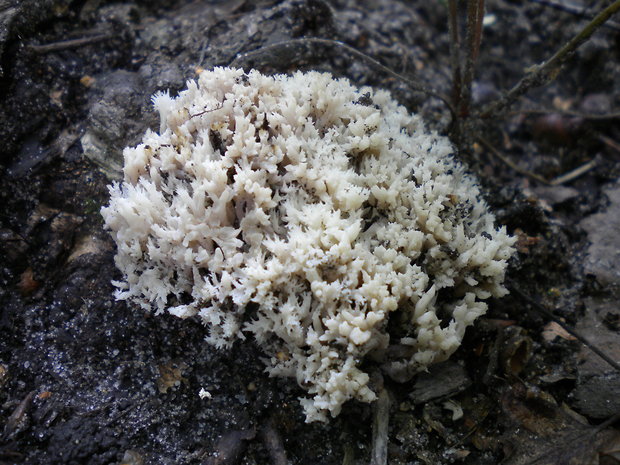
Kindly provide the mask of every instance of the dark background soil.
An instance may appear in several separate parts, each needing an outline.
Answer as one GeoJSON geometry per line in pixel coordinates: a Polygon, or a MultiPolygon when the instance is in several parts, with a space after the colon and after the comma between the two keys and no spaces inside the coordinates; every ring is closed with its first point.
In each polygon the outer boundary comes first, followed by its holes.
{"type": "MultiPolygon", "coordinates": [[[[292,381],[266,377],[258,350],[251,342],[237,343],[231,351],[217,351],[203,342],[204,331],[199,323],[149,315],[114,300],[110,280],[119,277],[113,263],[114,244],[102,228],[99,208],[107,202],[107,184],[118,174],[123,146],[136,143],[145,129],[156,125],[149,97],[158,90],[178,91],[202,69],[229,65],[238,54],[294,38],[317,37],[339,40],[363,52],[397,72],[448,93],[452,88],[445,2],[377,0],[196,1],[0,0],[0,464],[282,464],[354,464],[370,462],[372,406],[350,402],[330,424],[306,424],[296,398],[303,393],[292,381]],[[204,388],[212,397],[198,397],[204,388]]],[[[575,54],[554,84],[531,92],[501,115],[476,123],[460,155],[478,175],[499,221],[519,237],[518,254],[509,271],[510,296],[491,302],[488,314],[469,332],[461,349],[446,363],[404,385],[385,381],[391,396],[389,464],[620,464],[620,373],[557,323],[573,328],[616,363],[620,362],[620,124],[620,27],[617,22],[603,28],[575,54]],[[551,180],[581,167],[584,172],[556,185],[546,185],[523,171],[551,180]],[[499,158],[497,152],[517,165],[518,173],[499,158]]],[[[543,60],[587,23],[582,17],[538,1],[515,2],[488,1],[480,60],[474,90],[474,109],[494,99],[518,80],[526,68],[543,60]]],[[[425,97],[340,48],[312,47],[286,54],[261,56],[245,63],[267,73],[313,68],[349,78],[355,84],[388,88],[409,110],[424,113],[430,126],[446,134],[450,116],[442,102],[425,97]]],[[[575,2],[590,14],[610,2],[575,2]]]]}

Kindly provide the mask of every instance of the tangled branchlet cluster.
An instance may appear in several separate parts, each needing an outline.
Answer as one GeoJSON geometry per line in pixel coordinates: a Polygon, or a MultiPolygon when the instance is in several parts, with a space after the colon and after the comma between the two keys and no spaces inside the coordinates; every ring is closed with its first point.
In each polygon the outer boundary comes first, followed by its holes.
{"type": "Polygon", "coordinates": [[[116,264],[123,274],[116,295],[157,313],[167,312],[182,318],[199,316],[208,328],[207,342],[223,349],[238,339],[251,335],[270,358],[268,369],[272,375],[294,377],[309,396],[301,400],[309,421],[326,420],[328,411],[334,417],[349,398],[370,402],[376,398],[360,365],[366,359],[380,360],[384,371],[399,380],[451,355],[461,343],[466,327],[486,311],[485,299],[507,293],[502,284],[514,241],[503,228],[497,229],[476,185],[453,156],[453,149],[447,139],[426,131],[420,118],[397,104],[387,92],[352,86],[347,80],[316,72],[271,76],[224,67],[204,72],[175,98],[161,92],[152,99],[162,119],[159,134],[148,130],[139,146],[125,149],[124,182],[110,186],[111,202],[101,213],[117,244],[116,264]]]}

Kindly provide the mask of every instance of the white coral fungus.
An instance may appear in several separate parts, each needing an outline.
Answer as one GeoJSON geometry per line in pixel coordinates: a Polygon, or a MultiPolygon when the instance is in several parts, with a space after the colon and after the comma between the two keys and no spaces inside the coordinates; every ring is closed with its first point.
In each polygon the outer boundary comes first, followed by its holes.
{"type": "Polygon", "coordinates": [[[502,284],[514,241],[503,228],[497,229],[476,185],[453,156],[453,149],[447,139],[426,131],[420,118],[396,103],[388,92],[354,87],[349,81],[316,72],[271,76],[236,69],[220,68],[204,72],[175,98],[161,92],[152,99],[162,119],[159,134],[148,130],[139,146],[125,149],[124,182],[110,186],[111,202],[101,212],[118,246],[116,263],[123,275],[115,295],[161,314],[165,311],[182,318],[198,315],[208,328],[207,341],[220,349],[250,333],[270,357],[268,371],[273,375],[294,377],[310,396],[301,400],[309,421],[326,420],[328,411],[334,417],[351,397],[368,403],[376,397],[361,366],[367,354],[383,357],[385,370],[396,377],[410,375],[450,356],[460,344],[466,327],[486,311],[485,298],[507,294],[502,284]],[[400,346],[399,356],[386,362],[389,344],[400,346]]]}

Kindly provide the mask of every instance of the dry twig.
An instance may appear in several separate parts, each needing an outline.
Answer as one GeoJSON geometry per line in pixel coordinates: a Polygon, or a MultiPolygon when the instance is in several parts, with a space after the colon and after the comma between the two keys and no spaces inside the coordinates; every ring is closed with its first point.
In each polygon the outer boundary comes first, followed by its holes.
{"type": "Polygon", "coordinates": [[[574,169],[566,173],[555,178],[548,183],[552,186],[555,186],[563,184],[571,181],[579,177],[593,169],[597,166],[596,160],[593,159],[574,169]]]}
{"type": "Polygon", "coordinates": [[[576,168],[551,180],[548,180],[542,176],[527,170],[520,167],[509,158],[504,155],[482,136],[478,136],[478,140],[490,153],[508,166],[513,170],[546,185],[555,186],[569,182],[581,176],[594,168],[598,165],[595,160],[591,160],[576,168]]]}
{"type": "Polygon", "coordinates": [[[620,153],[620,143],[619,143],[608,137],[603,135],[599,135],[599,140],[600,140],[606,145],[612,149],[620,153]]]}
{"type": "Polygon", "coordinates": [[[484,0],[468,0],[467,9],[467,23],[466,36],[467,52],[463,74],[461,92],[459,100],[459,116],[464,117],[469,115],[471,99],[471,90],[482,37],[482,29],[484,13],[484,0]]]}
{"type": "Polygon", "coordinates": [[[414,91],[423,93],[444,102],[454,116],[455,112],[448,98],[437,91],[419,82],[406,77],[392,70],[371,57],[340,41],[320,38],[299,38],[276,43],[244,53],[239,54],[228,66],[239,67],[258,61],[263,64],[290,63],[308,57],[316,56],[320,48],[338,48],[365,62],[374,68],[404,83],[414,91]]]}
{"type": "MultiPolygon", "coordinates": [[[[529,0],[535,3],[555,9],[561,11],[569,13],[573,15],[581,18],[592,19],[592,15],[588,13],[586,8],[571,4],[564,1],[559,2],[554,0],[529,0]]],[[[620,31],[620,24],[615,22],[609,21],[602,26],[613,30],[620,31]]]]}
{"type": "Polygon", "coordinates": [[[570,110],[565,110],[538,108],[526,108],[520,110],[508,112],[507,115],[513,116],[516,115],[540,115],[557,114],[559,115],[580,118],[584,120],[595,121],[603,121],[607,120],[620,119],[620,111],[615,111],[608,113],[595,114],[593,113],[586,113],[570,110]]]}
{"type": "Polygon", "coordinates": [[[482,118],[490,117],[512,104],[518,98],[534,87],[538,87],[546,85],[555,79],[561,71],[562,67],[578,48],[590,38],[595,31],[620,9],[620,0],[616,0],[604,9],[577,34],[563,46],[550,58],[541,64],[535,65],[528,69],[527,73],[516,85],[497,100],[484,107],[479,114],[482,118]]]}
{"type": "Polygon", "coordinates": [[[29,48],[33,51],[40,54],[80,47],[107,40],[114,36],[110,33],[103,33],[87,37],[62,41],[41,45],[30,45],[29,48]]]}
{"type": "Polygon", "coordinates": [[[520,167],[507,157],[505,156],[484,138],[482,136],[478,136],[478,140],[489,152],[508,166],[513,170],[518,173],[522,174],[549,186],[550,182],[543,177],[537,174],[524,169],[520,167]]]}

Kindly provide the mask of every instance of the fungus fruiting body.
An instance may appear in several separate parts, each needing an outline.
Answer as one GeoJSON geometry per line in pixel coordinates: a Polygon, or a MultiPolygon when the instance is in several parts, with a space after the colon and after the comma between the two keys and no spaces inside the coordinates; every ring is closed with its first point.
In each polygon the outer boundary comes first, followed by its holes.
{"type": "Polygon", "coordinates": [[[220,349],[251,335],[269,357],[268,370],[272,375],[295,377],[308,396],[301,400],[309,422],[337,415],[345,401],[354,398],[368,403],[376,398],[361,364],[372,355],[393,378],[402,379],[450,356],[460,345],[466,327],[486,311],[485,299],[507,293],[502,283],[514,240],[503,228],[497,228],[476,184],[453,155],[453,149],[447,138],[425,130],[422,120],[397,104],[386,91],[355,87],[346,80],[315,72],[270,76],[226,67],[204,72],[174,99],[163,92],[152,98],[161,118],[160,132],[147,131],[140,145],[124,149],[124,181],[110,186],[110,204],[101,211],[118,248],[115,261],[123,276],[117,283],[116,296],[159,314],[166,312],[181,318],[201,318],[207,327],[207,341],[220,349]],[[395,345],[406,348],[391,356],[388,348],[395,345]]]}

